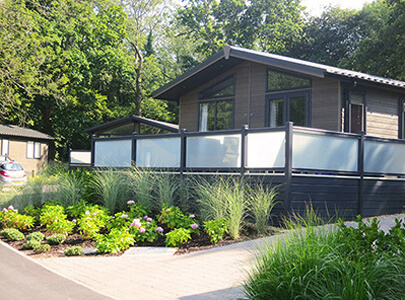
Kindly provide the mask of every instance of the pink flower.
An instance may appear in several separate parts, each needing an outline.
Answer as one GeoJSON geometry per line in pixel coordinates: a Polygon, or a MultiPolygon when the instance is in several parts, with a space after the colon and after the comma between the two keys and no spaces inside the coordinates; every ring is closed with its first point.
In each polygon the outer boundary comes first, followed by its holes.
{"type": "Polygon", "coordinates": [[[145,224],[149,225],[152,223],[148,222],[145,224]]]}
{"type": "Polygon", "coordinates": [[[8,210],[14,210],[14,208],[11,204],[8,208],[8,210]]]}
{"type": "Polygon", "coordinates": [[[135,204],[135,201],[131,200],[130,199],[127,203],[128,205],[135,204]]]}
{"type": "Polygon", "coordinates": [[[198,225],[194,223],[195,224],[191,224],[190,227],[193,229],[197,229],[199,226],[198,225]]]}
{"type": "Polygon", "coordinates": [[[125,219],[129,217],[128,216],[127,214],[123,214],[122,213],[121,218],[125,219]]]}
{"type": "Polygon", "coordinates": [[[7,212],[8,212],[8,209],[4,208],[3,207],[2,211],[7,212]]]}
{"type": "Polygon", "coordinates": [[[190,214],[189,217],[191,218],[195,218],[195,215],[194,214],[190,214]]]}
{"type": "Polygon", "coordinates": [[[86,210],[85,213],[85,215],[90,215],[90,214],[89,210],[86,210]]]}
{"type": "Polygon", "coordinates": [[[73,219],[72,222],[74,224],[76,224],[77,220],[75,219],[73,219]]]}
{"type": "Polygon", "coordinates": [[[142,226],[139,230],[141,234],[142,233],[146,232],[146,229],[143,227],[142,226]]]}
{"type": "Polygon", "coordinates": [[[150,217],[146,219],[149,223],[150,222],[152,221],[152,217],[151,219],[150,217]]]}
{"type": "Polygon", "coordinates": [[[98,213],[99,212],[94,212],[93,214],[95,217],[98,213]]]}
{"type": "Polygon", "coordinates": [[[138,228],[141,227],[140,219],[134,219],[132,223],[131,222],[131,226],[134,226],[138,228]]]}
{"type": "Polygon", "coordinates": [[[18,213],[18,210],[16,209],[12,210],[16,213],[18,213]]]}
{"type": "Polygon", "coordinates": [[[158,227],[157,226],[156,231],[161,232],[163,232],[164,231],[162,227],[158,227]]]}
{"type": "Polygon", "coordinates": [[[148,216],[147,216],[142,217],[146,220],[147,218],[148,220],[148,216]]]}
{"type": "Polygon", "coordinates": [[[111,216],[110,219],[115,219],[115,216],[111,216]]]}

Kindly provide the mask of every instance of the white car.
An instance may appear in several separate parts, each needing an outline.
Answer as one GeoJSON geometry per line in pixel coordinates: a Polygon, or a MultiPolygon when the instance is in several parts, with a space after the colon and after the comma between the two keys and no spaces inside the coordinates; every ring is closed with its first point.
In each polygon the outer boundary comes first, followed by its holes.
{"type": "Polygon", "coordinates": [[[5,162],[0,162],[0,185],[10,185],[14,186],[21,185],[25,184],[27,181],[27,177],[26,173],[20,164],[15,162],[9,161],[5,162]]]}

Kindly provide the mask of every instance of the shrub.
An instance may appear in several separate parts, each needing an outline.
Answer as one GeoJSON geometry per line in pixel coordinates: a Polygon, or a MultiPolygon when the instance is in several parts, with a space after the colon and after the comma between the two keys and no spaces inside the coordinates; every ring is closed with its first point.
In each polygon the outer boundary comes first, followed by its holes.
{"type": "Polygon", "coordinates": [[[66,239],[66,235],[62,234],[54,234],[46,238],[46,241],[51,245],[58,245],[64,243],[66,239]]]}
{"type": "Polygon", "coordinates": [[[218,241],[222,240],[227,231],[228,227],[228,220],[224,219],[220,219],[216,220],[208,221],[204,222],[204,228],[206,232],[210,237],[210,241],[213,243],[217,243],[218,241]]]}
{"type": "Polygon", "coordinates": [[[87,210],[89,205],[86,201],[82,200],[79,201],[79,202],[73,205],[66,208],[66,210],[69,216],[73,219],[78,219],[80,218],[82,214],[84,214],[86,210],[87,210]]]}
{"type": "Polygon", "coordinates": [[[42,209],[34,207],[33,205],[29,205],[24,208],[24,211],[25,215],[33,217],[35,220],[35,222],[39,222],[39,217],[42,209]]]}
{"type": "Polygon", "coordinates": [[[32,239],[33,240],[27,240],[27,242],[22,245],[22,248],[25,250],[29,250],[34,248],[40,245],[41,244],[40,241],[32,239]]]}
{"type": "Polygon", "coordinates": [[[178,228],[166,234],[166,246],[171,247],[178,247],[182,245],[191,239],[191,233],[189,229],[182,228],[178,228]]]}
{"type": "Polygon", "coordinates": [[[83,249],[79,246],[74,246],[70,248],[69,248],[64,251],[65,256],[80,256],[84,254],[84,253],[83,249]]]}
{"type": "Polygon", "coordinates": [[[271,218],[271,214],[274,207],[276,203],[275,198],[277,194],[276,188],[268,189],[270,188],[264,188],[263,185],[257,185],[250,190],[248,204],[249,202],[249,208],[252,215],[254,219],[259,233],[264,234],[266,233],[266,228],[268,224],[268,220],[271,218]]]}
{"type": "Polygon", "coordinates": [[[33,249],[33,252],[38,254],[41,253],[49,252],[50,250],[50,245],[48,244],[41,244],[37,246],[36,245],[33,249]]]}
{"type": "Polygon", "coordinates": [[[0,232],[0,235],[10,241],[19,241],[24,239],[25,238],[23,233],[22,233],[18,230],[14,228],[6,228],[0,232]]]}
{"type": "Polygon", "coordinates": [[[46,204],[42,207],[40,218],[40,224],[46,227],[46,231],[49,232],[64,234],[66,235],[72,232],[75,225],[72,221],[67,220],[67,216],[64,212],[63,206],[59,205],[46,204]]]}
{"type": "Polygon", "coordinates": [[[88,239],[93,239],[97,237],[99,233],[107,224],[109,217],[106,212],[106,211],[101,208],[97,205],[93,206],[88,206],[86,210],[77,221],[78,227],[79,230],[84,237],[88,239]]]}
{"type": "Polygon", "coordinates": [[[113,213],[115,212],[124,210],[129,196],[129,187],[127,177],[123,173],[119,172],[115,172],[111,169],[101,172],[96,173],[94,181],[95,194],[100,199],[102,203],[107,209],[113,213]]]}
{"type": "Polygon", "coordinates": [[[151,218],[144,216],[147,218],[143,218],[139,219],[139,218],[133,220],[130,226],[129,232],[134,235],[134,238],[136,242],[153,242],[158,239],[159,235],[163,235],[163,230],[162,228],[157,226],[155,221],[151,218]]]}
{"type": "Polygon", "coordinates": [[[35,221],[34,217],[19,214],[18,211],[13,208],[13,206],[9,206],[7,209],[5,208],[1,211],[0,212],[0,223],[1,227],[6,228],[15,228],[19,230],[23,230],[28,229],[33,227],[35,221]]]}
{"type": "Polygon", "coordinates": [[[130,234],[128,230],[123,229],[113,228],[110,233],[104,236],[97,236],[97,242],[96,247],[100,253],[116,253],[125,250],[134,244],[134,237],[130,234]]]}
{"type": "Polygon", "coordinates": [[[311,226],[292,232],[274,244],[262,250],[262,254],[258,256],[254,270],[250,275],[244,286],[246,299],[382,299],[402,299],[405,292],[404,278],[405,270],[405,262],[404,255],[396,244],[398,240],[403,246],[405,229],[398,225],[387,234],[379,231],[376,220],[369,225],[364,224],[359,218],[358,228],[348,228],[341,222],[338,228],[315,228],[311,226]]]}
{"type": "Polygon", "coordinates": [[[169,229],[182,228],[189,228],[192,224],[196,223],[195,219],[189,216],[190,215],[185,215],[178,207],[174,206],[169,207],[165,206],[164,206],[158,218],[158,220],[161,224],[165,224],[169,229]]]}
{"type": "Polygon", "coordinates": [[[45,236],[43,233],[39,232],[34,232],[30,234],[29,233],[26,237],[26,240],[29,241],[33,240],[34,242],[34,240],[40,242],[44,240],[45,236]]]}

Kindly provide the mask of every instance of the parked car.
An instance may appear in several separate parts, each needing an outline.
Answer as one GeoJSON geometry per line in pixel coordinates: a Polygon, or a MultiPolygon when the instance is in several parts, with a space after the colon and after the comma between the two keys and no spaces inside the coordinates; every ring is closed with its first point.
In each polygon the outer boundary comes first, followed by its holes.
{"type": "Polygon", "coordinates": [[[26,183],[27,181],[27,177],[26,173],[20,164],[16,162],[10,161],[6,161],[8,162],[0,162],[0,185],[14,185],[12,186],[22,185],[26,183]]]}

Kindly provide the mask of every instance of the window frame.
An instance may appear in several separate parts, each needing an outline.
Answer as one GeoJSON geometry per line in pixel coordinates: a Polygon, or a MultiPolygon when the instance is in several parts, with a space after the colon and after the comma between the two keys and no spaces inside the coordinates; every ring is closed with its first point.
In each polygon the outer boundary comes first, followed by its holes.
{"type": "Polygon", "coordinates": [[[8,139],[1,139],[1,144],[0,155],[5,156],[9,156],[10,152],[9,154],[10,146],[10,140],[8,139]],[[6,140],[7,142],[7,146],[6,153],[3,152],[4,148],[4,144],[6,140]]]}
{"type": "Polygon", "coordinates": [[[312,105],[311,98],[311,90],[304,90],[302,91],[296,91],[280,93],[273,93],[266,96],[266,109],[265,126],[270,128],[270,121],[271,123],[270,115],[271,101],[283,99],[283,117],[282,126],[284,126],[286,122],[291,122],[290,116],[291,118],[290,110],[291,112],[290,105],[290,98],[305,96],[305,125],[298,125],[296,126],[312,127],[312,120],[311,109],[312,105]]]}
{"type": "MultiPolygon", "coordinates": [[[[208,130],[205,132],[216,131],[217,131],[217,106],[219,102],[231,102],[232,104],[232,122],[230,130],[234,128],[235,110],[235,103],[234,98],[226,98],[228,99],[224,99],[212,100],[206,101],[206,100],[198,102],[198,118],[197,123],[198,132],[203,132],[200,130],[201,126],[201,122],[200,124],[201,116],[201,105],[207,103],[211,104],[213,103],[215,104],[214,117],[214,130],[208,130]]],[[[223,130],[227,130],[229,129],[225,129],[223,130]]]]}
{"type": "Polygon", "coordinates": [[[361,133],[362,131],[365,135],[367,131],[367,94],[366,92],[362,90],[352,89],[345,89],[343,94],[344,96],[344,132],[351,133],[351,104],[352,106],[351,100],[351,96],[354,95],[360,95],[364,97],[363,110],[362,114],[363,124],[361,133]]]}
{"type": "Polygon", "coordinates": [[[399,101],[399,108],[398,110],[399,114],[398,119],[399,121],[398,136],[399,139],[405,139],[405,107],[404,109],[405,103],[405,98],[400,98],[399,101]]]}
{"type": "Polygon", "coordinates": [[[266,92],[272,92],[287,91],[301,89],[311,89],[312,87],[312,78],[304,76],[293,74],[286,72],[281,71],[273,69],[267,68],[266,71],[266,92]],[[307,80],[309,81],[309,85],[307,86],[302,86],[286,88],[278,89],[270,89],[269,86],[269,72],[279,73],[279,74],[291,77],[307,80]]]}
{"type": "Polygon", "coordinates": [[[42,143],[33,141],[27,141],[26,152],[26,158],[29,159],[41,159],[42,153],[42,148],[41,150],[42,143]],[[32,154],[29,150],[29,145],[31,145],[32,143],[32,154]],[[37,150],[37,146],[39,147],[39,151],[35,151],[37,150]]]}
{"type": "Polygon", "coordinates": [[[235,95],[236,88],[235,79],[235,74],[229,76],[222,80],[216,83],[211,85],[198,93],[198,99],[201,100],[216,99],[234,97],[235,95]],[[203,94],[207,91],[215,87],[216,86],[221,84],[225,82],[231,79],[232,85],[233,85],[233,89],[232,94],[225,95],[212,97],[204,97],[203,94]]]}

